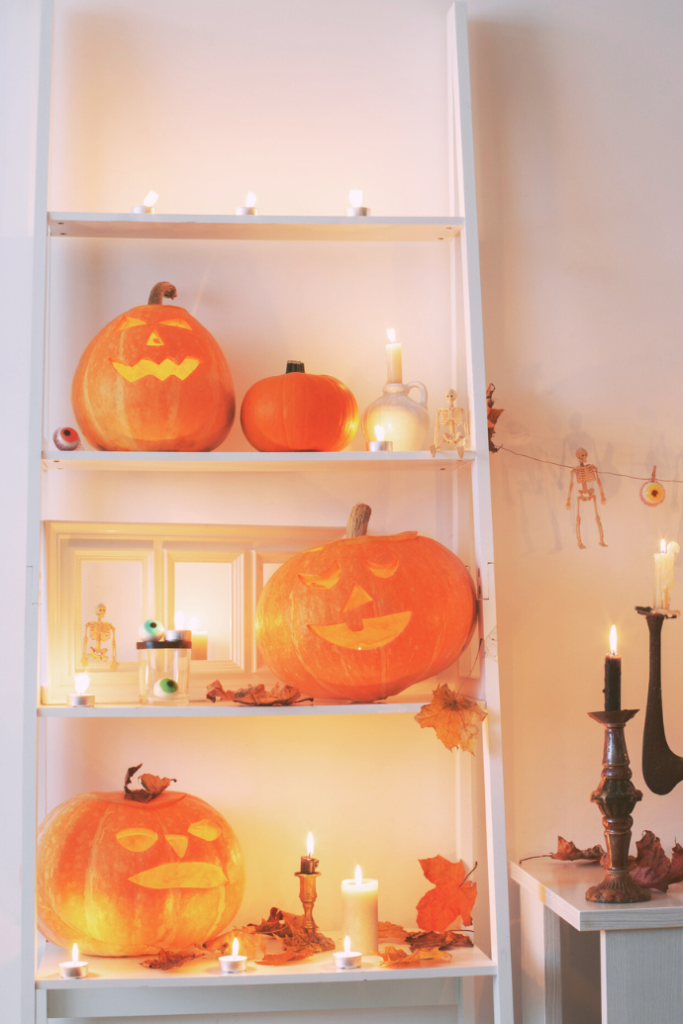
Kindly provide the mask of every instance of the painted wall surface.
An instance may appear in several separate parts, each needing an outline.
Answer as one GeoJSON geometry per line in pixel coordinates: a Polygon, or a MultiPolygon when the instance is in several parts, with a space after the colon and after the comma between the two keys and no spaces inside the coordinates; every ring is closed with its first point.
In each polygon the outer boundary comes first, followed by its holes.
{"type": "MultiPolygon", "coordinates": [[[[683,153],[680,130],[683,12],[674,0],[560,3],[555,0],[471,0],[469,11],[487,369],[503,408],[499,438],[525,454],[566,464],[581,444],[601,469],[608,502],[601,510],[608,548],[598,547],[594,521],[585,516],[586,550],[578,551],[566,498],[568,471],[500,452],[492,461],[509,847],[514,857],[551,850],[559,833],[585,846],[600,840],[599,818],[587,800],[599,777],[602,737],[585,713],[601,705],[602,663],[610,624],[617,623],[624,662],[624,705],[644,708],[647,674],[647,630],[632,608],[652,600],[652,555],[662,536],[681,542],[682,491],[672,484],[659,510],[640,504],[637,481],[607,475],[607,471],[646,476],[656,462],[661,478],[683,477],[680,404],[682,295],[680,286],[683,153]]],[[[252,187],[265,211],[322,212],[344,206],[348,187],[362,187],[377,213],[437,213],[446,210],[444,58],[438,60],[446,1],[374,0],[372,4],[279,4],[278,43],[264,54],[289,88],[298,116],[296,131],[253,134],[252,125],[271,113],[257,74],[239,61],[239,45],[232,46],[229,61],[215,42],[190,66],[198,89],[226,88],[221,120],[211,120],[175,86],[173,70],[184,57],[175,5],[141,4],[68,0],[61,8],[70,32],[56,38],[63,67],[55,84],[76,102],[56,111],[57,142],[69,132],[74,144],[56,148],[52,170],[53,207],[125,210],[152,186],[162,195],[164,211],[228,211],[252,187]],[[125,72],[134,53],[144,53],[151,76],[166,87],[144,98],[125,72]],[[338,84],[326,90],[294,73],[304,52],[338,84]],[[117,91],[127,98],[119,120],[106,119],[97,103],[117,91]],[[94,69],[98,89],[83,93],[77,83],[94,69]],[[370,39],[385,29],[382,48],[366,46],[364,27],[370,39]],[[305,30],[295,28],[294,17],[315,10],[305,30]],[[341,56],[350,40],[357,56],[351,66],[341,56]],[[360,140],[357,148],[337,144],[351,135],[360,140]],[[387,87],[368,90],[374,75],[387,87]],[[160,166],[155,151],[173,152],[160,166]],[[325,132],[326,146],[309,146],[325,132]]],[[[36,3],[4,3],[1,118],[3,279],[12,298],[2,338],[14,361],[0,402],[4,468],[2,621],[7,628],[0,752],[2,776],[18,783],[23,571],[24,470],[29,318],[32,137],[36,80],[36,3]]],[[[0,835],[0,982],[4,1004],[16,1010],[19,833],[8,825],[0,835]]],[[[683,625],[673,622],[665,627],[664,696],[671,747],[683,750],[683,698],[678,682],[683,625]]],[[[101,298],[110,267],[96,263],[98,291],[81,310],[78,282],[66,263],[55,266],[55,280],[69,280],[80,330],[114,316],[128,287],[128,272],[115,280],[112,300],[101,298]]],[[[680,831],[682,791],[661,799],[646,792],[635,814],[635,832],[652,827],[669,847],[680,831]]],[[[265,4],[244,3],[240,38],[261,41],[265,4]]],[[[643,711],[627,733],[637,786],[643,784],[639,768],[643,711]]],[[[4,786],[5,820],[19,824],[18,790],[4,786]]],[[[279,109],[274,123],[293,125],[289,110],[279,109]]],[[[387,326],[382,310],[371,333],[387,326]]]]}

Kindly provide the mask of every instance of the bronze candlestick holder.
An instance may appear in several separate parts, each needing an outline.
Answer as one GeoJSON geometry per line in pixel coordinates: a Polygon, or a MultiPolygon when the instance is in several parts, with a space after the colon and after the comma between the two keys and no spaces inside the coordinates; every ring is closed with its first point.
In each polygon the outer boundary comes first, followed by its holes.
{"type": "MultiPolygon", "coordinates": [[[[304,909],[304,928],[307,933],[313,936],[318,932],[312,914],[314,904],[317,898],[316,880],[321,873],[315,870],[311,871],[301,871],[294,874],[300,879],[300,890],[299,897],[304,909]]],[[[314,862],[316,868],[318,862],[314,862]]]]}
{"type": "Polygon", "coordinates": [[[649,675],[648,694],[643,739],[642,765],[644,781],[650,790],[659,795],[664,795],[672,791],[683,779],[683,759],[672,751],[667,742],[663,718],[661,679],[661,636],[664,619],[679,617],[680,613],[666,609],[655,609],[647,607],[636,607],[637,612],[646,617],[650,637],[649,658],[649,675]]]}
{"type": "Polygon", "coordinates": [[[602,813],[607,851],[607,872],[602,882],[588,889],[585,896],[588,901],[602,903],[631,903],[649,901],[651,897],[649,891],[641,888],[629,875],[628,856],[633,820],[631,815],[636,803],[642,799],[642,794],[632,783],[624,732],[626,723],[637,714],[637,709],[590,712],[589,716],[606,727],[601,782],[591,796],[591,801],[597,803],[602,813]]]}

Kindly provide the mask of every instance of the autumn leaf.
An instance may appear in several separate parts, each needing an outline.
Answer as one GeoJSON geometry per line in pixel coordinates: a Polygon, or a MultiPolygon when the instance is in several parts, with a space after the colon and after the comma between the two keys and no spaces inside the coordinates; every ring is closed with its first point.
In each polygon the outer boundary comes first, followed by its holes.
{"type": "MultiPolygon", "coordinates": [[[[463,862],[452,862],[440,855],[419,861],[426,878],[436,886],[425,894],[417,904],[417,923],[420,929],[442,932],[456,919],[460,917],[465,926],[472,923],[471,911],[476,899],[477,891],[476,883],[469,881],[463,862]]],[[[472,871],[477,867],[476,862],[472,871]]]]}
{"type": "Polygon", "coordinates": [[[459,696],[445,684],[439,684],[433,692],[431,702],[423,706],[415,718],[422,728],[433,728],[441,741],[450,751],[457,747],[474,755],[475,740],[479,734],[479,723],[486,718],[486,714],[473,699],[459,696]]]}
{"type": "Polygon", "coordinates": [[[165,971],[173,969],[182,965],[194,959],[201,958],[204,954],[193,947],[192,949],[183,951],[169,951],[160,949],[156,958],[152,958],[144,961],[139,965],[155,970],[161,970],[165,971]]]}
{"type": "Polygon", "coordinates": [[[309,947],[305,947],[297,949],[289,949],[277,954],[268,954],[256,963],[263,965],[275,966],[302,960],[309,958],[320,951],[309,947]]]}
{"type": "Polygon", "coordinates": [[[577,848],[573,841],[568,841],[558,835],[558,848],[556,853],[552,853],[540,855],[535,855],[521,859],[519,863],[532,859],[539,859],[547,857],[561,861],[568,861],[585,860],[597,862],[601,862],[602,858],[606,856],[605,850],[599,844],[584,850],[577,848]]]}
{"type": "Polygon", "coordinates": [[[236,690],[225,690],[220,681],[216,680],[207,687],[207,699],[214,703],[221,700],[230,701],[247,706],[286,706],[314,700],[309,697],[303,697],[298,689],[288,684],[283,685],[277,684],[272,690],[268,691],[263,684],[243,688],[236,690]]]}
{"type": "Polygon", "coordinates": [[[427,931],[412,932],[407,934],[404,941],[410,946],[412,950],[420,948],[438,948],[443,950],[456,947],[473,947],[473,942],[468,934],[448,930],[443,932],[427,931]]]}
{"type": "Polygon", "coordinates": [[[378,937],[380,940],[393,939],[402,942],[406,941],[407,932],[402,926],[393,924],[390,922],[384,922],[380,921],[378,924],[378,937]]]}
{"type": "Polygon", "coordinates": [[[671,863],[663,850],[659,839],[650,830],[644,830],[641,839],[636,842],[637,856],[629,872],[632,878],[641,886],[666,892],[668,888],[668,879],[671,863]]]}
{"type": "Polygon", "coordinates": [[[335,942],[321,933],[316,929],[314,933],[307,932],[304,925],[305,921],[304,915],[297,915],[283,911],[273,906],[267,919],[263,919],[259,925],[249,925],[256,933],[269,935],[280,939],[284,950],[309,950],[306,955],[310,955],[335,948],[335,942]]]}
{"type": "Polygon", "coordinates": [[[234,929],[206,943],[204,948],[216,957],[231,953],[234,939],[237,938],[239,945],[239,953],[246,956],[250,960],[256,960],[266,954],[266,948],[264,940],[258,935],[250,925],[244,928],[234,929]]]}
{"type": "Polygon", "coordinates": [[[382,958],[382,964],[379,966],[401,966],[425,960],[450,961],[452,955],[437,948],[418,948],[410,953],[390,945],[380,950],[378,955],[382,958]]]}
{"type": "Polygon", "coordinates": [[[127,771],[124,783],[124,798],[135,801],[146,803],[150,802],[158,796],[169,786],[171,782],[176,782],[176,779],[164,778],[146,773],[141,776],[139,780],[144,788],[142,789],[134,790],[128,787],[133,777],[142,766],[142,764],[136,766],[130,767],[127,771]]]}
{"type": "Polygon", "coordinates": [[[675,842],[672,853],[670,869],[669,868],[668,884],[671,885],[683,881],[683,847],[677,842],[675,842]]]}

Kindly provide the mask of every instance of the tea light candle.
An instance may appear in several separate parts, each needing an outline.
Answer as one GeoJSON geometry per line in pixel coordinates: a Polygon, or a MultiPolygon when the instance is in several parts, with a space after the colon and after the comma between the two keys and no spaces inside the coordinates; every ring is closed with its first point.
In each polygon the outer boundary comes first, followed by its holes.
{"type": "Polygon", "coordinates": [[[74,943],[72,950],[72,957],[71,961],[66,961],[59,964],[59,971],[60,977],[64,979],[77,978],[86,978],[88,974],[88,962],[78,960],[79,954],[77,943],[74,943]]]}
{"type": "Polygon", "coordinates": [[[621,657],[617,655],[617,635],[616,626],[612,625],[610,633],[610,653],[605,659],[605,685],[604,689],[605,701],[605,711],[621,711],[621,657]]]}
{"type": "Polygon", "coordinates": [[[307,838],[307,855],[301,857],[301,864],[300,873],[305,874],[312,874],[316,873],[319,861],[313,857],[314,849],[314,841],[312,833],[309,831],[307,838]]]}
{"type": "Polygon", "coordinates": [[[384,441],[385,432],[384,427],[380,425],[376,425],[374,429],[376,440],[367,442],[367,451],[393,451],[393,441],[384,441]]]}
{"type": "Polygon", "coordinates": [[[386,345],[387,375],[387,383],[402,383],[402,355],[401,344],[396,342],[396,331],[392,328],[388,328],[386,332],[390,343],[386,345]]]}
{"type": "Polygon", "coordinates": [[[244,972],[246,970],[247,956],[239,954],[239,942],[235,936],[232,946],[232,955],[219,956],[219,962],[222,973],[228,974],[244,972]]]}
{"type": "Polygon", "coordinates": [[[347,216],[353,217],[358,216],[370,216],[370,208],[362,205],[363,201],[363,195],[362,190],[352,189],[349,193],[348,197],[350,205],[347,209],[347,216]]]}
{"type": "Polygon", "coordinates": [[[362,953],[351,951],[351,941],[350,936],[346,935],[344,941],[344,952],[337,952],[333,954],[336,970],[342,970],[357,969],[361,967],[362,953]]]}
{"type": "Polygon", "coordinates": [[[343,932],[350,937],[354,948],[364,954],[376,953],[378,946],[378,881],[374,879],[363,879],[361,869],[357,865],[354,879],[342,880],[341,887],[343,910],[343,932]]]}
{"type": "Polygon", "coordinates": [[[75,693],[69,695],[69,706],[74,707],[93,707],[95,704],[95,695],[86,692],[90,682],[90,676],[86,673],[79,673],[75,675],[75,693]]]}
{"type": "Polygon", "coordinates": [[[675,541],[669,542],[668,546],[663,539],[660,546],[660,553],[654,555],[655,567],[655,590],[654,609],[668,611],[670,607],[670,591],[675,588],[674,571],[674,559],[681,549],[675,541]]]}
{"type": "Polygon", "coordinates": [[[258,211],[256,206],[257,198],[253,192],[248,192],[246,197],[244,206],[238,206],[236,209],[236,215],[244,216],[245,215],[257,215],[258,211]]]}
{"type": "Polygon", "coordinates": [[[155,192],[150,191],[145,198],[142,205],[133,206],[130,211],[135,214],[155,214],[155,204],[159,197],[155,192]]]}

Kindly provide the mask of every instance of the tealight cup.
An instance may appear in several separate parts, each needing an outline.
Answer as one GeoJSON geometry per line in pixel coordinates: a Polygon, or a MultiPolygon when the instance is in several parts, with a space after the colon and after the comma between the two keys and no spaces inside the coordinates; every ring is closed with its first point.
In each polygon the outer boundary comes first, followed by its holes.
{"type": "Polygon", "coordinates": [[[255,206],[238,206],[235,211],[236,215],[241,216],[250,215],[254,215],[254,216],[258,214],[258,208],[255,206]]]}
{"type": "Polygon", "coordinates": [[[95,707],[95,695],[87,693],[80,694],[76,693],[68,695],[69,703],[69,707],[95,707]]]}
{"type": "Polygon", "coordinates": [[[224,974],[228,974],[246,972],[247,956],[239,955],[226,955],[218,957],[221,971],[224,974]]]}
{"type": "Polygon", "coordinates": [[[371,210],[369,207],[361,206],[348,206],[347,209],[347,217],[359,217],[368,216],[371,214],[371,210]]]}
{"type": "Polygon", "coordinates": [[[336,970],[343,970],[357,969],[361,967],[362,955],[360,952],[350,951],[340,951],[333,954],[336,970]]]}
{"type": "Polygon", "coordinates": [[[367,442],[367,451],[393,451],[393,441],[382,441],[376,440],[367,442]]]}
{"type": "Polygon", "coordinates": [[[132,207],[131,208],[131,213],[136,214],[154,214],[155,210],[154,206],[137,205],[132,207]]]}

